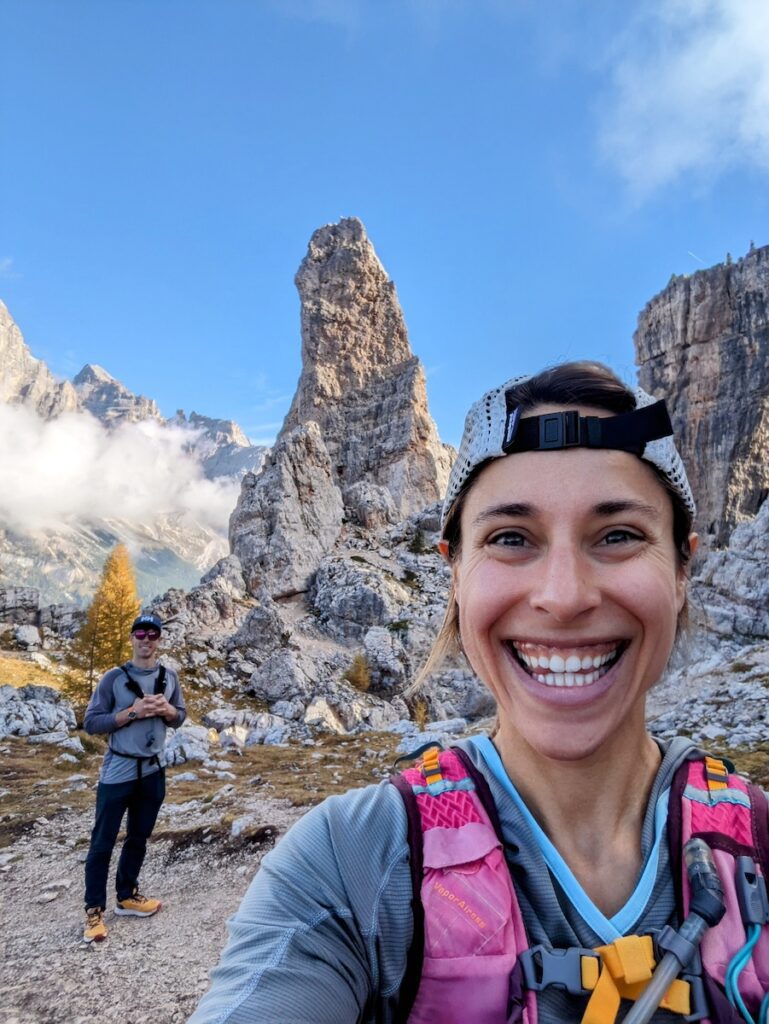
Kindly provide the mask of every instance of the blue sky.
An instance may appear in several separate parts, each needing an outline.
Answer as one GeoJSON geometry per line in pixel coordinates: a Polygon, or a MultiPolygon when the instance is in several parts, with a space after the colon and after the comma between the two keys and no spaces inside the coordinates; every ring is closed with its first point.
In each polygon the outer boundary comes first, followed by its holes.
{"type": "Polygon", "coordinates": [[[0,292],[33,351],[62,376],[71,376],[86,362],[99,363],[133,390],[156,398],[166,416],[180,408],[237,420],[258,442],[275,438],[300,372],[299,306],[292,279],[314,228],[349,214],[360,217],[398,290],[414,350],[427,367],[429,403],[443,439],[457,443],[466,408],[488,385],[563,358],[600,357],[629,379],[634,375],[632,335],[640,308],[676,273],[688,273],[769,242],[769,7],[763,0],[639,0],[637,4],[455,0],[4,0],[0,6],[0,292]]]}

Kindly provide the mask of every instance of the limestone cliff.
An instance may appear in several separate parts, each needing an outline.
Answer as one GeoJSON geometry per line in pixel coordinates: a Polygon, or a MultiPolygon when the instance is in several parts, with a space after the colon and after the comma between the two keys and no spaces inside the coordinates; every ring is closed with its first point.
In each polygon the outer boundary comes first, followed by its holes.
{"type": "Polygon", "coordinates": [[[751,250],[744,258],[684,277],[677,277],[643,309],[634,338],[641,386],[668,401],[681,450],[698,504],[698,530],[709,544],[724,546],[736,525],[754,516],[769,491],[769,246],[751,250]]]}

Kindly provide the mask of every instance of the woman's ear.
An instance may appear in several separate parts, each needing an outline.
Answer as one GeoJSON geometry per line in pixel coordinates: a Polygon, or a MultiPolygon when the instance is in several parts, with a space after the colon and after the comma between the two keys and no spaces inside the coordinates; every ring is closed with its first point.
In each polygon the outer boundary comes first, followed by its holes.
{"type": "Polygon", "coordinates": [[[691,557],[694,557],[698,547],[699,539],[698,534],[694,532],[691,532],[688,539],[690,549],[691,557]]]}
{"type": "Polygon", "coordinates": [[[451,561],[449,553],[449,542],[444,539],[439,541],[437,546],[440,553],[444,559],[448,564],[451,564],[451,561]]]}

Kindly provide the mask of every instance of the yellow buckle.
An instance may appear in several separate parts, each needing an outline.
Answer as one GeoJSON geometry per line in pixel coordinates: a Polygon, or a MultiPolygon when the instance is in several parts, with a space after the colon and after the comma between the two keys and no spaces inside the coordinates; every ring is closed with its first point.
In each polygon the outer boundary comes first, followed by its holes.
{"type": "Polygon", "coordinates": [[[433,747],[424,753],[422,761],[422,772],[428,785],[442,780],[442,775],[440,770],[439,759],[440,751],[438,747],[433,747]]]}

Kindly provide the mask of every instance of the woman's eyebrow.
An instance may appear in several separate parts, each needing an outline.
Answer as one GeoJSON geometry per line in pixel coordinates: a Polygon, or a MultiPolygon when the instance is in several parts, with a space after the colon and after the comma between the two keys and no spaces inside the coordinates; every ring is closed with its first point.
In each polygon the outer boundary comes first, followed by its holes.
{"type": "Polygon", "coordinates": [[[488,520],[500,517],[505,517],[522,518],[536,515],[537,511],[537,507],[527,503],[505,503],[492,506],[480,512],[474,520],[474,525],[478,525],[488,520]]]}
{"type": "Polygon", "coordinates": [[[638,501],[630,499],[622,500],[608,501],[599,503],[593,507],[593,512],[598,516],[611,516],[627,512],[639,513],[656,521],[660,519],[660,511],[657,507],[638,501]]]}

